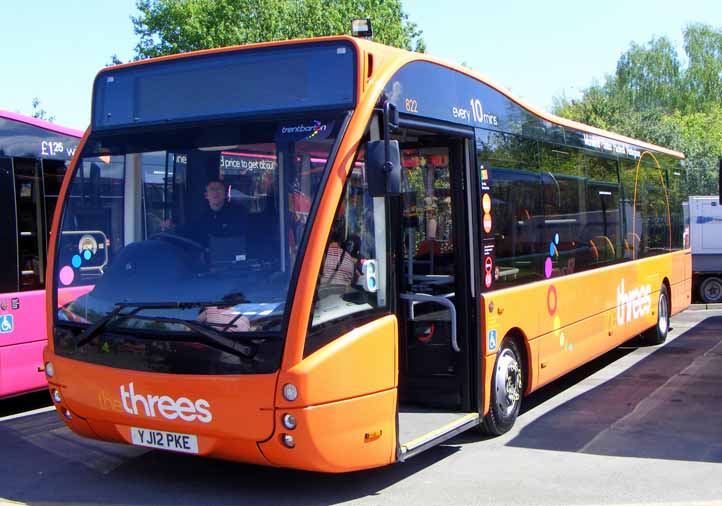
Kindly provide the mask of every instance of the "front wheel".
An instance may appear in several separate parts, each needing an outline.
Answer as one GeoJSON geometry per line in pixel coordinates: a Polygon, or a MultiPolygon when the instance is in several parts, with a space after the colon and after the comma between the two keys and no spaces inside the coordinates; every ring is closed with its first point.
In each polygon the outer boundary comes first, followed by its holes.
{"type": "Polygon", "coordinates": [[[497,356],[492,377],[491,394],[491,403],[489,412],[484,419],[482,429],[485,433],[492,435],[500,435],[511,429],[515,422],[520,409],[522,394],[524,390],[524,377],[520,351],[512,339],[505,339],[497,356]]]}
{"type": "Polygon", "coordinates": [[[655,326],[649,329],[642,334],[642,338],[645,344],[652,345],[658,345],[663,343],[666,339],[668,334],[670,313],[669,308],[669,297],[667,288],[664,284],[660,287],[657,312],[657,322],[655,326]]]}
{"type": "Polygon", "coordinates": [[[700,285],[699,292],[702,299],[705,303],[718,303],[722,301],[722,280],[714,275],[705,279],[700,285]]]}

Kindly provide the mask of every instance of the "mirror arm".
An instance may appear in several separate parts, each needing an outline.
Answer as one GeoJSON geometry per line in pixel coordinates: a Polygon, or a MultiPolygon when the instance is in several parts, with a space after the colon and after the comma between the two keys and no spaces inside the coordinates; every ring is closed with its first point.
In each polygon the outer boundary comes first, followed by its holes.
{"type": "Polygon", "coordinates": [[[393,165],[390,159],[390,111],[391,105],[389,101],[385,100],[383,104],[384,133],[384,147],[385,161],[383,167],[383,172],[387,174],[391,173],[393,169],[393,165]]]}

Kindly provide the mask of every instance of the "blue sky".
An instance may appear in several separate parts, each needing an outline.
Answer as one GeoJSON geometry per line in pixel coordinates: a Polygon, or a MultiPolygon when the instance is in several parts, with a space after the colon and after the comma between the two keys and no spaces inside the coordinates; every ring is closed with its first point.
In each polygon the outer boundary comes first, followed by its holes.
{"type": "MultiPolygon", "coordinates": [[[[403,0],[405,10],[423,31],[429,54],[458,63],[464,62],[476,71],[510,90],[518,97],[532,105],[549,110],[554,96],[565,95],[573,97],[593,82],[614,71],[617,60],[633,41],[644,44],[654,36],[668,36],[681,46],[683,26],[691,22],[703,22],[722,28],[722,8],[717,0],[652,0],[589,2],[566,0],[506,0],[502,1],[468,0],[403,0]]],[[[32,0],[23,2],[5,0],[0,3],[0,17],[3,27],[0,37],[0,109],[28,114],[32,112],[32,98],[39,97],[42,107],[62,125],[81,129],[86,127],[89,120],[92,81],[97,71],[109,62],[114,53],[124,62],[130,59],[137,40],[129,17],[135,14],[135,0],[32,0]]]]}

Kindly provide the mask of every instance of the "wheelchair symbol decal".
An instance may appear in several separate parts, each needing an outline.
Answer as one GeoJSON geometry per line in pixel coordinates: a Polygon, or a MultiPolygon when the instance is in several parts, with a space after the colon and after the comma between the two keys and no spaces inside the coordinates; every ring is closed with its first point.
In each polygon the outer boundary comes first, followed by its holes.
{"type": "Polygon", "coordinates": [[[488,331],[488,347],[489,351],[495,351],[497,347],[497,333],[495,329],[492,329],[488,331]]]}
{"type": "Polygon", "coordinates": [[[6,315],[0,315],[0,333],[10,333],[14,331],[14,326],[13,315],[8,314],[6,315]]]}

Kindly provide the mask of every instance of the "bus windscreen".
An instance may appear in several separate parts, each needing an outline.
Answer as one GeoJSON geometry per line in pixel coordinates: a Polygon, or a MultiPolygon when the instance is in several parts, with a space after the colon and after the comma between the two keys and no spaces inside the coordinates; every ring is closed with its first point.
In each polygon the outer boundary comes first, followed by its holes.
{"type": "Polygon", "coordinates": [[[278,368],[282,347],[281,329],[293,270],[308,220],[308,215],[343,122],[343,116],[315,116],[309,119],[244,122],[230,122],[220,129],[210,131],[203,126],[175,130],[175,143],[169,144],[165,135],[146,132],[142,143],[132,140],[123,153],[118,149],[126,135],[90,137],[72,175],[67,192],[57,244],[55,271],[58,292],[71,289],[78,297],[60,304],[56,316],[55,351],[63,356],[100,364],[137,370],[186,374],[223,374],[268,373],[278,368]],[[92,146],[113,146],[113,156],[96,155],[92,146]]]}
{"type": "Polygon", "coordinates": [[[181,58],[150,66],[138,65],[102,72],[95,81],[93,105],[93,126],[94,130],[221,117],[228,117],[281,111],[353,108],[355,93],[355,52],[350,44],[336,42],[295,48],[286,46],[242,51],[230,51],[193,58],[181,58]]]}

